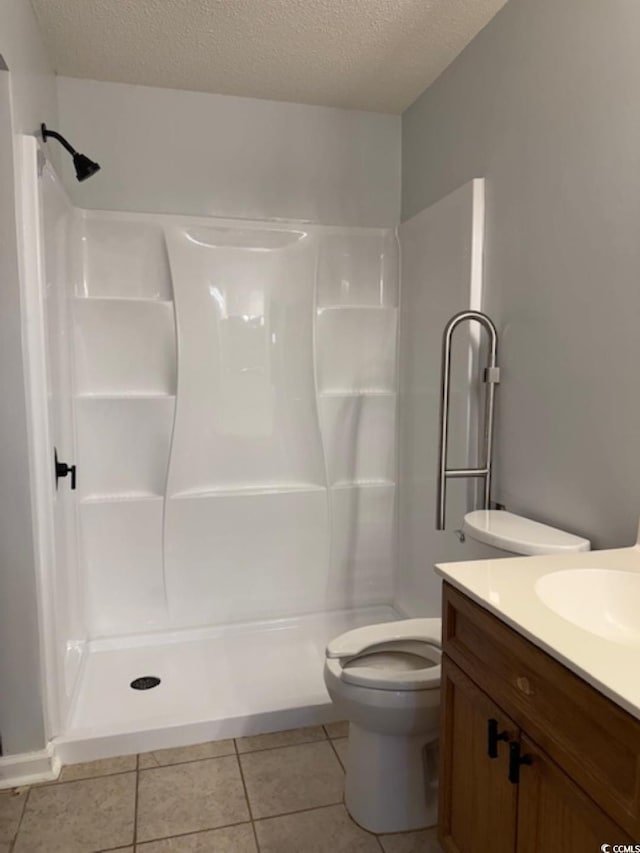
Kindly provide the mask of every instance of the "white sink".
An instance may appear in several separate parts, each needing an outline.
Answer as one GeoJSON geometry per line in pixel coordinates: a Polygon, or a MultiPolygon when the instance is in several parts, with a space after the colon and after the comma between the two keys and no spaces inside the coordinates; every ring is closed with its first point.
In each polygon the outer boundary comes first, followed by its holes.
{"type": "Polygon", "coordinates": [[[595,635],[619,643],[640,645],[640,573],[595,568],[591,569],[572,569],[553,572],[542,576],[535,582],[535,591],[544,604],[562,618],[595,635]]]}

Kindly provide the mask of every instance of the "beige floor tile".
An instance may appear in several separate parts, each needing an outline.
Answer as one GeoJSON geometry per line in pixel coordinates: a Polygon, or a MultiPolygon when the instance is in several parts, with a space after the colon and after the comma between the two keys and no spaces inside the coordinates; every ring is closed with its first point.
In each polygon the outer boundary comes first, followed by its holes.
{"type": "Polygon", "coordinates": [[[343,805],[335,806],[257,821],[255,825],[261,853],[332,853],[380,853],[380,848],[376,838],[359,827],[351,820],[343,805]]]}
{"type": "Polygon", "coordinates": [[[192,761],[231,755],[235,754],[235,749],[233,739],[211,742],[207,742],[190,746],[160,750],[141,754],[139,760],[139,769],[146,769],[153,767],[172,765],[192,761]]]}
{"type": "Polygon", "coordinates": [[[332,741],[333,746],[337,752],[344,769],[346,770],[346,764],[348,745],[348,738],[339,738],[332,741]]]}
{"type": "Polygon", "coordinates": [[[249,814],[236,756],[229,756],[140,771],[138,793],[138,842],[146,841],[248,821],[249,814]]]}
{"type": "Polygon", "coordinates": [[[58,782],[63,782],[91,778],[123,772],[132,771],[136,770],[136,754],[132,755],[103,759],[95,761],[63,766],[58,782]]]}
{"type": "Polygon", "coordinates": [[[33,788],[30,793],[13,853],[84,853],[88,851],[105,850],[129,844],[133,841],[136,773],[118,775],[33,788]]]}
{"type": "Polygon", "coordinates": [[[348,735],[349,723],[346,721],[342,721],[326,724],[325,723],[325,728],[329,737],[332,739],[347,737],[348,735]]]}
{"type": "Polygon", "coordinates": [[[344,773],[329,743],[325,741],[246,754],[240,757],[253,817],[269,817],[293,811],[338,803],[342,800],[344,773]]]}
{"type": "Polygon", "coordinates": [[[249,823],[230,827],[151,842],[137,846],[137,853],[257,853],[253,831],[249,823]]]}
{"type": "Polygon", "coordinates": [[[27,797],[28,790],[24,788],[14,791],[4,791],[0,792],[0,842],[8,842],[12,841],[16,834],[23,811],[27,797]]]}
{"type": "Polygon", "coordinates": [[[385,835],[380,836],[380,840],[385,853],[442,853],[442,849],[438,843],[437,838],[437,830],[433,828],[428,830],[413,832],[385,835]]]}
{"type": "Polygon", "coordinates": [[[240,738],[236,740],[239,753],[243,754],[253,751],[295,745],[305,743],[325,740],[326,736],[322,726],[308,727],[278,732],[240,738]]]}

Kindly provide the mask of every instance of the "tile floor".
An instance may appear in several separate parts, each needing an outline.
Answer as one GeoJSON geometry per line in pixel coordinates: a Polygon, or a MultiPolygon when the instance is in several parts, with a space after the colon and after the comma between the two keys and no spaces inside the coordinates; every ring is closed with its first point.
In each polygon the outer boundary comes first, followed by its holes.
{"type": "Polygon", "coordinates": [[[59,781],[0,793],[0,853],[171,853],[384,853],[440,853],[434,830],[377,836],[360,829],[350,818],[342,802],[347,726],[343,722],[327,725],[108,759],[64,767],[59,781]]]}

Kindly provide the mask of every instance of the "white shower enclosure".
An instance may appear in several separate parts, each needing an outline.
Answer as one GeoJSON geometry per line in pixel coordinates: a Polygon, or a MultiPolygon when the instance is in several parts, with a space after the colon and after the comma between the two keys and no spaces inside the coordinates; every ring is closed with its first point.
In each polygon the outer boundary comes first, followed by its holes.
{"type": "Polygon", "coordinates": [[[25,139],[22,153],[25,311],[27,315],[32,486],[37,506],[41,627],[48,736],[65,762],[331,720],[333,713],[321,679],[325,645],[332,636],[357,625],[398,618],[396,579],[399,251],[395,230],[75,210],[35,139],[25,139]],[[77,489],[72,491],[69,477],[54,481],[54,446],[61,461],[77,465],[77,489]],[[147,691],[132,690],[131,680],[156,675],[161,684],[147,691]]]}

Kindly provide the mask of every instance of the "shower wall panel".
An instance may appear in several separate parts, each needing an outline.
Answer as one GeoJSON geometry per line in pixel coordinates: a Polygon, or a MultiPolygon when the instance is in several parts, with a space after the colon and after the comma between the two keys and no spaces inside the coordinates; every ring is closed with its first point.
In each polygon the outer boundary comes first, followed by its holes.
{"type": "MultiPolygon", "coordinates": [[[[460,542],[455,530],[461,527],[465,513],[479,504],[467,480],[450,480],[447,489],[447,531],[435,531],[438,454],[442,332],[449,318],[463,309],[483,310],[484,180],[476,178],[402,224],[399,230],[402,255],[401,376],[399,423],[399,553],[396,595],[396,606],[410,616],[437,616],[440,612],[440,579],[432,572],[434,563],[483,558],[482,547],[472,541],[460,542]]],[[[449,467],[463,467],[479,465],[478,432],[484,387],[479,355],[479,328],[476,324],[457,328],[453,342],[450,396],[449,467]]]]}
{"type": "Polygon", "coordinates": [[[87,212],[82,217],[83,270],[75,285],[78,397],[75,407],[81,470],[83,560],[87,568],[90,624],[93,636],[243,621],[391,601],[394,554],[396,365],[398,259],[395,235],[389,230],[333,228],[309,225],[87,212]]]}

